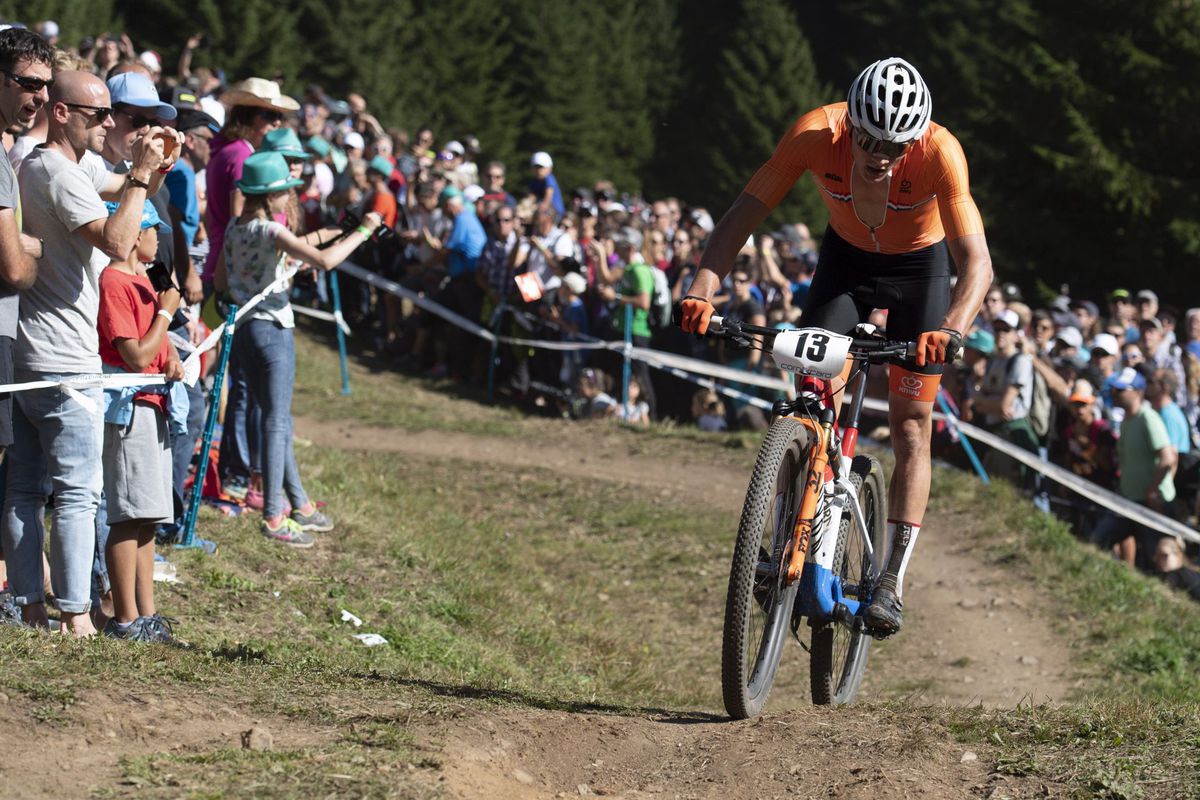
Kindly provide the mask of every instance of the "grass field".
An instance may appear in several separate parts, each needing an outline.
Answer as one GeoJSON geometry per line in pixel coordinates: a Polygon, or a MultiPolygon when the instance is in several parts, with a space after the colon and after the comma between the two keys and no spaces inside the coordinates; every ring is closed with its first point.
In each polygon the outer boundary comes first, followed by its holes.
{"type": "MultiPolygon", "coordinates": [[[[10,699],[5,718],[49,739],[108,733],[94,716],[136,698],[171,697],[192,710],[236,705],[288,729],[287,740],[264,752],[237,744],[201,752],[172,750],[168,736],[160,749],[122,762],[123,782],[96,788],[97,796],[177,797],[292,796],[424,797],[438,794],[425,777],[439,766],[438,755],[413,736],[414,722],[454,718],[465,702],[636,715],[659,710],[705,719],[720,712],[716,652],[733,514],[698,514],[680,498],[540,469],[301,446],[297,452],[308,491],[328,503],[339,524],[313,551],[287,551],[258,535],[255,518],[223,518],[206,508],[201,517],[202,534],[221,543],[217,556],[173,551],[183,583],[159,588],[161,608],[181,618],[188,649],[131,646],[104,640],[77,642],[7,628],[0,630],[0,688],[10,699]],[[352,634],[380,633],[389,644],[366,648],[352,634]],[[344,609],[364,620],[361,630],[341,619],[344,609]]],[[[935,505],[996,509],[976,536],[997,569],[1035,576],[1053,599],[1061,625],[1085,630],[1086,683],[1075,705],[1008,710],[914,708],[904,703],[886,704],[877,713],[933,725],[958,741],[987,743],[1001,754],[994,768],[1007,774],[1041,776],[1081,797],[1200,797],[1200,617],[1195,606],[1076,543],[1056,521],[1040,515],[1004,486],[982,489],[970,476],[946,473],[936,479],[935,505]]],[[[755,453],[744,437],[705,436],[675,428],[641,432],[583,427],[564,435],[560,423],[536,420],[355,366],[353,397],[343,398],[336,383],[336,356],[320,343],[300,336],[296,411],[318,419],[355,419],[391,432],[452,431],[529,441],[552,435],[626,437],[633,451],[717,457],[750,467],[755,453]]]]}

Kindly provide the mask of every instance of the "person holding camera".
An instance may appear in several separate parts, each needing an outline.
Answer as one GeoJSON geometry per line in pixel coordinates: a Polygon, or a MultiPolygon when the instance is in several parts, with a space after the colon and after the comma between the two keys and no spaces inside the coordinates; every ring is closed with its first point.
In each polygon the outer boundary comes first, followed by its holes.
{"type": "MultiPolygon", "coordinates": [[[[44,243],[36,282],[22,293],[14,362],[17,381],[43,380],[101,371],[96,323],[99,307],[99,274],[111,259],[125,259],[137,241],[143,200],[161,186],[163,169],[173,162],[164,155],[165,129],[152,126],[131,145],[132,167],[127,175],[107,174],[98,159],[84,159],[87,150],[100,150],[114,124],[109,89],[97,76],[81,71],[56,73],[48,102],[48,142],[27,159],[19,177],[25,231],[44,243]],[[111,217],[101,198],[122,200],[123,206],[111,217]]],[[[87,612],[91,608],[90,577],[96,539],[95,525],[101,488],[102,441],[98,415],[101,393],[98,388],[75,389],[72,394],[54,386],[17,395],[4,513],[4,551],[15,596],[26,623],[48,627],[41,565],[47,485],[53,485],[55,529],[50,558],[52,582],[64,630],[85,637],[96,632],[87,612]],[[79,403],[80,394],[92,403],[79,403]]]]}
{"type": "MultiPolygon", "coordinates": [[[[331,531],[334,523],[311,502],[303,489],[293,450],[291,406],[295,373],[294,316],[287,288],[270,294],[236,327],[231,354],[242,364],[251,399],[262,411],[263,520],[260,531],[266,536],[290,547],[308,548],[316,542],[309,531],[331,531]],[[285,490],[291,505],[290,517],[285,513],[283,495],[285,490]]],[[[366,214],[357,228],[323,250],[318,249],[295,235],[273,217],[286,209],[290,190],[302,182],[290,177],[285,157],[277,152],[260,152],[246,158],[236,188],[245,198],[244,210],[228,226],[214,274],[214,287],[241,306],[284,275],[287,256],[328,271],[333,269],[371,237],[382,221],[376,213],[366,214]]]]}
{"type": "MultiPolygon", "coordinates": [[[[178,430],[186,427],[187,392],[172,391],[169,401],[163,385],[135,389],[105,389],[103,461],[104,489],[109,532],[104,549],[115,614],[104,627],[104,635],[125,640],[173,642],[170,626],[156,610],[153,585],[155,525],[174,523],[173,470],[168,414],[178,430]]],[[[183,366],[166,333],[183,299],[168,270],[159,261],[156,281],[149,277],[147,267],[156,258],[159,230],[170,231],[148,199],[142,203],[139,236],[133,249],[125,259],[114,259],[101,274],[98,324],[100,356],[106,372],[162,374],[171,382],[183,379],[183,366]]],[[[109,209],[115,213],[119,205],[109,202],[109,209]]]]}

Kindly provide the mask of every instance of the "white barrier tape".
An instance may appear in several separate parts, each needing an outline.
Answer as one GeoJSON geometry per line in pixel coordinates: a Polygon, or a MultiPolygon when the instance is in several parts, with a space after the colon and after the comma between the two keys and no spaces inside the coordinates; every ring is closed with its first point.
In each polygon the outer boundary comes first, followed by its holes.
{"type": "MultiPolygon", "coordinates": [[[[1035,454],[1018,447],[996,435],[965,421],[956,419],[954,423],[961,434],[990,447],[1037,471],[1049,479],[1092,501],[1103,508],[1163,534],[1177,536],[1200,544],[1200,532],[1144,506],[1105,489],[1055,464],[1045,461],[1035,454]]],[[[888,407],[885,402],[868,398],[864,402],[864,407],[886,414],[888,407]]],[[[934,411],[934,419],[945,419],[945,414],[934,411]]]]}
{"type": "MultiPolygon", "coordinates": [[[[223,322],[206,337],[189,357],[183,362],[184,372],[184,381],[190,386],[194,386],[199,378],[200,368],[200,355],[214,348],[221,338],[227,323],[223,322]]],[[[299,270],[295,267],[291,267],[282,275],[245,303],[239,306],[235,319],[235,323],[261,302],[269,295],[280,291],[284,291],[289,287],[291,279],[299,270]]]]}
{"type": "Polygon", "coordinates": [[[340,312],[330,312],[298,305],[292,305],[293,311],[302,315],[329,322],[334,322],[347,336],[351,335],[351,329],[341,316],[340,312]]]}
{"type": "Polygon", "coordinates": [[[98,407],[94,401],[78,390],[86,388],[137,388],[165,383],[165,378],[162,374],[115,373],[111,374],[82,374],[59,380],[42,380],[0,385],[0,393],[13,393],[46,388],[59,388],[82,406],[90,413],[97,413],[98,407]]]}
{"type": "MultiPolygon", "coordinates": [[[[1104,489],[989,432],[961,420],[955,420],[961,434],[995,449],[1114,513],[1164,534],[1178,536],[1193,542],[1200,542],[1200,533],[1170,518],[1104,489]]],[[[557,350],[607,349],[625,351],[625,342],[598,342],[570,343],[520,339],[497,335],[434,302],[391,281],[382,278],[351,262],[345,262],[337,268],[382,290],[410,299],[418,306],[486,340],[557,350]]],[[[632,347],[629,351],[632,358],[644,361],[651,366],[677,374],[683,372],[790,393],[794,390],[791,382],[648,348],[632,347]]],[[[762,408],[771,408],[770,402],[721,387],[713,387],[726,394],[732,393],[762,408]]],[[[887,414],[886,402],[865,398],[864,408],[887,414]]],[[[933,418],[943,420],[946,415],[935,411],[933,418]]]]}

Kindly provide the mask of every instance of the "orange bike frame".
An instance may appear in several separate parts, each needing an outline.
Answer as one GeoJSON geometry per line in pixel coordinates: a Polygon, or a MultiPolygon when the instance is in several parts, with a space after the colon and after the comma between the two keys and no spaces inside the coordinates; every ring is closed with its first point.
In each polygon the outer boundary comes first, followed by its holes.
{"type": "Polygon", "coordinates": [[[812,432],[815,441],[812,445],[815,451],[809,462],[809,467],[805,482],[805,487],[793,532],[794,539],[790,562],[787,567],[786,585],[790,585],[799,579],[802,573],[812,532],[813,525],[829,459],[828,447],[833,425],[823,426],[808,418],[794,417],[812,432]]]}

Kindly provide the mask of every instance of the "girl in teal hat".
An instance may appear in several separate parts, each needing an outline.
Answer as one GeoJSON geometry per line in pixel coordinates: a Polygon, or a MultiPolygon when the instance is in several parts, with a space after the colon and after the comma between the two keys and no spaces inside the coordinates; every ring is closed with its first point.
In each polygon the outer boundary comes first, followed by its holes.
{"type": "MultiPolygon", "coordinates": [[[[334,523],[310,501],[302,486],[293,451],[291,405],[295,371],[294,318],[287,288],[273,293],[237,322],[231,354],[245,372],[252,401],[261,409],[263,493],[262,534],[292,547],[311,547],[315,541],[310,531],[331,531],[334,523]],[[292,510],[286,514],[284,492],[292,510]]],[[[216,289],[227,292],[233,302],[242,305],[285,274],[287,256],[328,271],[343,261],[373,233],[382,221],[377,214],[367,214],[359,228],[323,251],[299,238],[273,217],[285,210],[290,191],[301,182],[291,177],[284,156],[277,152],[259,152],[247,158],[237,187],[246,198],[241,215],[229,223],[214,277],[216,289]]]]}

